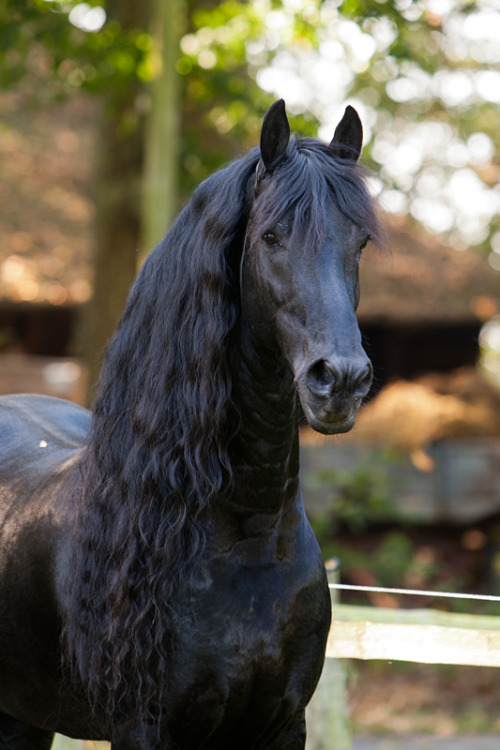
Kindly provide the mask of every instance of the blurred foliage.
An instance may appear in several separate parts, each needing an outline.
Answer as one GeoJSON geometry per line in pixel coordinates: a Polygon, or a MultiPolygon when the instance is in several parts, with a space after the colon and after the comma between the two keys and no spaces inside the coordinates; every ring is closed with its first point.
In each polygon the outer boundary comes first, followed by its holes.
{"type": "MultiPolygon", "coordinates": [[[[420,535],[410,526],[379,528],[373,527],[361,534],[349,535],[344,532],[333,536],[327,526],[313,519],[312,525],[320,543],[325,559],[337,558],[340,562],[342,582],[364,586],[375,586],[451,592],[474,591],[481,587],[481,581],[470,560],[446,559],[451,553],[441,545],[436,532],[428,533],[427,541],[423,543],[420,535]]],[[[398,595],[370,594],[363,592],[344,592],[341,599],[363,604],[369,601],[377,606],[388,606],[417,607],[432,606],[439,609],[467,613],[497,613],[498,609],[479,601],[475,602],[459,599],[439,599],[427,595],[407,597],[398,595]]]]}
{"type": "Polygon", "coordinates": [[[349,471],[322,470],[314,478],[314,485],[325,490],[324,511],[314,514],[310,519],[313,529],[321,547],[325,559],[338,558],[341,562],[342,575],[348,577],[353,570],[369,570],[379,586],[400,585],[402,575],[411,568],[414,546],[404,532],[390,531],[383,535],[375,550],[367,550],[363,547],[343,542],[345,536],[361,537],[375,526],[399,523],[403,520],[393,500],[389,467],[396,459],[392,455],[381,451],[373,460],[364,463],[349,471]]]}
{"type": "MultiPolygon", "coordinates": [[[[473,591],[483,578],[485,561],[481,562],[483,552],[466,552],[461,545],[460,536],[454,533],[444,538],[439,529],[420,525],[401,513],[397,506],[397,482],[393,484],[394,472],[389,471],[399,460],[392,452],[380,451],[371,459],[350,470],[317,472],[314,484],[316,488],[322,487],[326,494],[323,500],[323,510],[307,513],[325,559],[339,559],[342,581],[350,584],[441,591],[473,591]]],[[[407,599],[392,595],[351,592],[341,597],[364,604],[368,598],[371,603],[381,606],[434,606],[458,612],[489,611],[485,603],[460,600],[437,600],[424,596],[407,599]]]]}
{"type": "MultiPolygon", "coordinates": [[[[182,39],[177,69],[183,80],[183,130],[184,138],[182,160],[185,193],[189,194],[195,185],[229,159],[241,154],[257,143],[263,114],[275,98],[272,94],[264,92],[256,80],[256,68],[248,59],[248,41],[265,38],[268,15],[272,10],[284,6],[280,0],[248,3],[243,0],[229,0],[220,3],[190,0],[187,4],[187,32],[182,39]]],[[[287,43],[303,45],[305,39],[313,45],[315,29],[313,23],[307,23],[299,11],[287,33],[287,43]]],[[[290,117],[292,129],[307,135],[316,135],[318,121],[309,112],[290,117]]],[[[276,51],[263,49],[261,64],[269,63],[276,51]]]]}
{"type": "MultiPolygon", "coordinates": [[[[500,7],[484,1],[451,0],[443,3],[420,0],[388,0],[372,3],[362,0],[343,0],[338,11],[357,24],[365,33],[381,37],[382,21],[391,40],[386,46],[379,44],[366,66],[358,69],[349,93],[376,111],[372,138],[364,153],[384,182],[400,200],[400,213],[409,213],[432,231],[446,235],[451,244],[460,249],[473,245],[488,251],[500,245],[500,211],[496,187],[499,181],[500,119],[498,88],[500,84],[500,55],[497,42],[500,25],[500,7]],[[399,174],[390,162],[392,157],[376,154],[377,142],[391,145],[393,154],[402,146],[414,147],[415,139],[425,137],[418,126],[436,123],[442,135],[431,151],[421,148],[419,165],[399,174]],[[483,158],[467,153],[469,139],[479,136],[489,147],[491,153],[483,158]],[[450,182],[464,181],[462,193],[455,201],[451,195],[450,182]],[[470,32],[469,38],[464,32],[466,25],[470,32]],[[480,86],[477,76],[483,76],[480,86]]],[[[489,260],[494,269],[500,270],[498,256],[491,252],[489,260]]]]}
{"type": "MultiPolygon", "coordinates": [[[[272,97],[285,95],[294,130],[311,135],[338,116],[337,109],[347,97],[360,109],[366,132],[364,158],[382,178],[382,202],[397,213],[410,214],[432,231],[446,233],[451,243],[461,249],[471,244],[488,248],[491,239],[500,249],[498,184],[500,140],[499,96],[491,89],[499,85],[500,56],[494,37],[500,15],[483,0],[471,3],[460,0],[381,0],[375,3],[364,0],[280,0],[255,0],[251,3],[204,3],[200,9],[190,1],[190,28],[182,40],[178,71],[186,78],[185,112],[196,112],[198,131],[188,128],[190,139],[185,146],[184,165],[195,183],[229,156],[246,148],[257,139],[260,118],[272,97]],[[196,147],[215,142],[216,148],[196,156],[196,147]],[[462,33],[468,20],[475,31],[467,41],[462,33]],[[212,139],[199,138],[201,120],[204,132],[212,132],[212,139]],[[475,76],[486,72],[494,76],[479,83],[475,76]],[[492,32],[487,29],[490,16],[492,32]]],[[[492,254],[490,261],[496,269],[500,261],[492,254]]]]}
{"type": "Polygon", "coordinates": [[[327,510],[325,516],[322,520],[317,520],[317,524],[323,524],[328,533],[334,533],[339,526],[345,526],[352,533],[359,533],[365,530],[371,523],[399,520],[400,516],[391,498],[390,479],[390,474],[387,469],[389,460],[382,458],[377,462],[361,464],[353,470],[343,472],[331,470],[320,471],[315,478],[315,484],[328,491],[329,497],[325,502],[327,510]]]}
{"type": "MultiPolygon", "coordinates": [[[[416,10],[414,21],[396,7],[406,5],[391,1],[379,3],[375,13],[373,4],[349,0],[341,5],[340,10],[357,23],[370,34],[374,23],[382,16],[393,26],[394,38],[387,49],[375,53],[365,71],[358,72],[350,93],[377,103],[378,109],[388,114],[387,126],[395,120],[412,122],[436,116],[441,122],[449,122],[459,135],[465,138],[480,129],[487,133],[500,148],[500,135],[495,107],[491,102],[473,103],[446,107],[437,95],[398,101],[389,95],[386,83],[417,75],[422,71],[431,77],[442,71],[454,72],[463,69],[479,70],[482,66],[465,54],[462,60],[446,54],[446,42],[441,28],[442,18],[417,10],[418,3],[412,3],[416,10]],[[376,90],[376,100],[372,94],[376,90]]],[[[465,15],[471,14],[476,4],[455,2],[455,12],[465,15]]]]}
{"type": "MultiPolygon", "coordinates": [[[[467,139],[478,132],[488,139],[493,151],[500,152],[500,118],[497,93],[474,94],[476,72],[500,70],[500,55],[495,52],[493,43],[465,42],[459,35],[464,21],[496,12],[483,0],[469,3],[464,0],[317,0],[223,0],[183,0],[181,40],[176,68],[181,80],[183,141],[180,157],[183,200],[206,175],[257,142],[262,115],[273,99],[286,93],[293,129],[311,136],[335,115],[333,111],[347,96],[360,107],[367,133],[364,156],[382,177],[385,196],[434,231],[447,232],[454,243],[486,245],[500,228],[497,194],[493,190],[498,181],[497,156],[479,162],[466,158],[467,139]],[[416,131],[419,122],[440,125],[441,141],[432,154],[415,152],[415,139],[427,136],[416,131]],[[461,204],[455,206],[449,192],[449,178],[461,168],[461,204]],[[418,162],[405,168],[402,157],[408,158],[408,144],[418,162]],[[446,162],[445,153],[452,145],[456,156],[446,162]],[[402,148],[400,167],[392,164],[402,148]],[[467,186],[476,194],[467,202],[467,186]],[[293,76],[286,83],[285,72],[293,76]]],[[[127,86],[132,79],[144,84],[136,100],[137,109],[147,113],[151,94],[147,84],[156,77],[162,56],[139,12],[137,27],[120,24],[120,3],[115,0],[4,0],[0,8],[0,84],[18,88],[34,100],[47,100],[81,89],[103,95],[112,88],[127,86]],[[102,9],[109,12],[105,24],[89,32],[69,21],[71,14],[102,9]]],[[[150,8],[157,0],[144,0],[150,8]]],[[[481,91],[488,87],[483,79],[481,91]]]]}
{"type": "MultiPolygon", "coordinates": [[[[60,99],[79,90],[106,97],[109,92],[144,84],[135,98],[136,117],[122,123],[122,128],[131,129],[141,114],[149,110],[151,92],[147,85],[155,78],[161,62],[151,29],[144,25],[145,12],[139,13],[135,27],[120,22],[120,3],[115,0],[83,3],[78,0],[3,0],[0,10],[0,84],[5,89],[14,89],[32,106],[60,99]],[[71,23],[71,14],[97,8],[108,12],[103,26],[90,32],[71,23]]],[[[267,6],[234,0],[221,3],[190,0],[183,4],[184,18],[181,22],[184,32],[176,68],[181,80],[182,96],[183,143],[180,158],[183,169],[182,191],[185,199],[197,183],[226,161],[257,143],[262,114],[273,100],[272,96],[263,92],[249,73],[246,49],[247,40],[264,33],[267,6]]],[[[311,118],[300,117],[293,123],[303,131],[314,132],[311,118]]]]}
{"type": "Polygon", "coordinates": [[[92,1],[84,4],[76,0],[4,0],[0,8],[0,83],[4,88],[15,87],[22,93],[31,97],[34,103],[48,101],[68,95],[78,89],[102,94],[116,87],[129,86],[131,78],[147,81],[153,76],[150,60],[152,44],[150,34],[139,25],[133,29],[124,29],[119,20],[119,6],[117,16],[110,19],[99,29],[89,32],[69,22],[70,13],[77,7],[101,8],[103,4],[92,1]]]}
{"type": "MultiPolygon", "coordinates": [[[[500,54],[495,34],[500,28],[500,10],[486,0],[281,0],[181,0],[180,41],[176,66],[181,94],[178,110],[182,136],[179,159],[178,209],[205,176],[257,143],[262,115],[275,97],[285,97],[293,131],[329,138],[346,98],[359,109],[365,128],[364,159],[380,178],[372,181],[387,211],[413,218],[431,231],[442,234],[459,250],[473,245],[488,250],[490,265],[500,271],[500,167],[498,155],[500,151],[500,54]],[[469,37],[462,33],[468,21],[469,37]]],[[[0,85],[14,87],[32,103],[48,101],[81,89],[106,98],[107,92],[134,88],[134,110],[129,108],[120,127],[131,131],[151,108],[152,86],[163,62],[150,25],[156,0],[137,3],[137,24],[120,22],[120,0],[0,0],[0,85]],[[87,29],[81,19],[96,13],[104,15],[104,22],[87,29]]]]}

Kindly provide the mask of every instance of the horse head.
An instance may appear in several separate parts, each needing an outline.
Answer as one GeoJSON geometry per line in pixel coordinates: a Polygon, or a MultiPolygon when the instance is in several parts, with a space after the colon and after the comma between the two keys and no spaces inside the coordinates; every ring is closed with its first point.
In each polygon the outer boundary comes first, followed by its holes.
{"type": "Polygon", "coordinates": [[[283,101],[279,100],[271,107],[264,120],[261,136],[261,157],[248,190],[248,221],[241,270],[241,282],[243,315],[257,344],[274,353],[291,371],[305,416],[311,427],[324,434],[346,432],[353,426],[355,415],[372,382],[372,366],[363,348],[355,311],[359,300],[358,268],[362,250],[378,226],[372,202],[357,166],[362,144],[362,128],[358,113],[348,106],[329,146],[310,139],[292,139],[283,101]]]}

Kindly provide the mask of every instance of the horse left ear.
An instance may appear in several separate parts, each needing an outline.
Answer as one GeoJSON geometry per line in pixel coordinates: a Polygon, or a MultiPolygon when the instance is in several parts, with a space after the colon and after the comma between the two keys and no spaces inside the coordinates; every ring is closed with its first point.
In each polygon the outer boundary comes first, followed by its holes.
{"type": "Polygon", "coordinates": [[[280,161],[285,156],[290,136],[290,128],[285,109],[285,103],[283,99],[280,99],[271,106],[265,115],[262,128],[260,143],[262,161],[265,167],[266,171],[271,171],[280,161]]]}
{"type": "Polygon", "coordinates": [[[357,111],[349,105],[346,109],[343,118],[337,126],[334,136],[330,144],[330,148],[342,158],[356,162],[359,158],[362,148],[363,133],[362,124],[357,111]]]}

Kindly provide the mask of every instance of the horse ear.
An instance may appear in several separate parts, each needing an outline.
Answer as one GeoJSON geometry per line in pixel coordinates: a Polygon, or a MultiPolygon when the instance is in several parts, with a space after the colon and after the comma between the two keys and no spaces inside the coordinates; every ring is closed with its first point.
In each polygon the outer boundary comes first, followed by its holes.
{"type": "Polygon", "coordinates": [[[285,109],[285,103],[282,98],[271,105],[264,118],[261,135],[260,144],[262,160],[267,171],[271,171],[285,155],[290,136],[290,128],[285,109]]]}
{"type": "Polygon", "coordinates": [[[336,128],[334,136],[330,144],[330,148],[342,158],[356,162],[360,155],[362,148],[363,133],[362,124],[357,111],[349,105],[345,110],[344,116],[336,128]]]}

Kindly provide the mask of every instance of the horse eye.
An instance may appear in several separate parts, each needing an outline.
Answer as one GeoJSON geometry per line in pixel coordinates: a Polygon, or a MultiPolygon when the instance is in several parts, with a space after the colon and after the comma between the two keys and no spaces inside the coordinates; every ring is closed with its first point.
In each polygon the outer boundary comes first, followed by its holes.
{"type": "Polygon", "coordinates": [[[361,244],[359,248],[360,252],[361,251],[366,247],[371,238],[369,234],[364,241],[361,244]]]}
{"type": "Polygon", "coordinates": [[[262,238],[266,245],[271,246],[269,247],[279,244],[277,237],[271,232],[266,232],[262,237],[262,238]]]}

